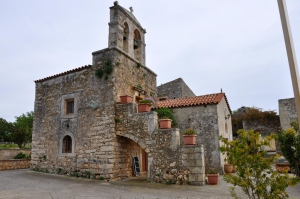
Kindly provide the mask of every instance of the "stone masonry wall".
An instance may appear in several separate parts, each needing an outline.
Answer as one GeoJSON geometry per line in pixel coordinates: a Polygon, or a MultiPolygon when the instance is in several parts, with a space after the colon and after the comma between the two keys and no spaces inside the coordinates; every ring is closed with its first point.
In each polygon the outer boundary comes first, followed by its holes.
{"type": "MultiPolygon", "coordinates": [[[[217,106],[218,120],[218,136],[220,136],[220,135],[231,140],[233,139],[232,125],[231,118],[231,113],[224,97],[218,104],[217,106]]],[[[222,166],[223,166],[225,162],[224,161],[225,155],[221,154],[218,150],[217,156],[219,156],[220,161],[222,166]]],[[[223,142],[219,141],[217,142],[219,143],[215,142],[215,146],[221,146],[223,142]]]]}
{"type": "Polygon", "coordinates": [[[0,160],[0,170],[8,170],[19,169],[23,169],[30,168],[30,164],[31,160],[0,160]]]}
{"type": "Polygon", "coordinates": [[[262,137],[264,137],[270,135],[271,133],[275,133],[276,134],[279,132],[280,128],[280,123],[279,116],[275,118],[277,119],[265,121],[263,122],[255,120],[243,120],[243,124],[244,130],[252,130],[260,132],[262,137]]]}
{"type": "Polygon", "coordinates": [[[177,79],[172,81],[161,85],[157,87],[157,92],[158,96],[168,96],[169,100],[170,99],[189,97],[195,96],[195,95],[192,91],[185,83],[182,79],[183,78],[179,78],[177,79]]]}
{"type": "MultiPolygon", "coordinates": [[[[279,116],[273,120],[263,121],[263,122],[255,120],[243,120],[243,126],[244,130],[253,130],[261,133],[261,139],[271,134],[271,133],[278,134],[280,129],[281,129],[280,125],[280,121],[279,116]]],[[[272,141],[270,144],[271,146],[266,148],[266,150],[270,150],[273,151],[279,149],[279,142],[272,141]]]]}
{"type": "Polygon", "coordinates": [[[279,102],[279,110],[280,122],[282,129],[286,129],[291,127],[290,124],[291,121],[297,121],[297,112],[295,103],[295,99],[293,98],[290,98],[286,99],[281,99],[277,102],[279,102]]]}
{"type": "Polygon", "coordinates": [[[117,123],[116,132],[117,135],[131,139],[144,149],[148,154],[148,176],[149,180],[157,182],[165,181],[164,182],[176,183],[182,181],[186,181],[185,177],[187,173],[192,176],[191,179],[195,180],[195,184],[201,184],[204,178],[204,158],[199,157],[198,162],[195,162],[185,165],[188,157],[194,160],[194,155],[199,154],[195,152],[203,153],[203,149],[199,149],[198,146],[191,146],[190,149],[183,149],[179,147],[180,141],[179,133],[178,129],[158,129],[157,122],[157,115],[155,112],[141,113],[136,113],[137,105],[133,102],[128,104],[116,104],[116,117],[121,121],[117,123]],[[201,172],[196,172],[195,167],[202,168],[201,172]],[[203,175],[202,177],[196,176],[196,175],[203,175]]]}
{"type": "MultiPolygon", "coordinates": [[[[68,174],[75,171],[83,172],[88,170],[94,174],[98,174],[108,179],[116,179],[126,176],[130,176],[124,167],[118,167],[118,157],[123,156],[122,143],[115,133],[115,102],[119,101],[119,95],[127,94],[132,96],[137,95],[141,97],[141,93],[137,93],[133,90],[133,86],[138,85],[143,86],[144,93],[156,95],[156,75],[149,69],[144,66],[138,68],[135,60],[130,58],[117,48],[113,49],[107,49],[94,53],[93,61],[94,65],[92,67],[75,71],[71,73],[40,82],[36,82],[35,116],[33,137],[32,160],[32,168],[38,168],[42,170],[46,170],[51,173],[57,173],[59,169],[68,174]],[[103,67],[105,60],[111,60],[114,69],[112,74],[108,76],[106,81],[104,77],[100,78],[95,76],[95,72],[98,68],[103,67]],[[66,135],[72,136],[74,150],[69,154],[62,154],[62,138],[66,135]],[[69,97],[74,98],[75,108],[75,113],[72,115],[64,115],[64,100],[69,97]],[[92,101],[96,103],[97,107],[93,108],[89,105],[92,101]],[[125,170],[120,173],[120,168],[125,170]]],[[[124,165],[128,165],[125,160],[124,165]]]]}
{"type": "MultiPolygon", "coordinates": [[[[32,168],[46,169],[51,173],[57,173],[58,170],[63,170],[66,174],[76,170],[84,170],[88,169],[95,173],[99,173],[104,174],[106,178],[114,178],[112,168],[114,156],[114,147],[116,140],[116,136],[114,133],[115,120],[114,122],[114,110],[113,79],[110,75],[109,80],[100,79],[95,76],[96,67],[92,67],[78,71],[40,82],[36,83],[35,113],[32,145],[32,168]],[[63,154],[61,149],[62,145],[62,138],[66,135],[72,136],[74,150],[69,154],[67,153],[63,154]],[[64,115],[64,99],[69,96],[75,99],[75,113],[71,115],[64,115]],[[98,104],[97,108],[92,108],[89,104],[92,100],[98,104]]],[[[110,58],[114,55],[112,51],[105,55],[110,58]]]]}
{"type": "Polygon", "coordinates": [[[31,149],[0,149],[0,160],[5,160],[14,159],[15,156],[21,152],[24,154],[29,155],[30,155],[31,151],[31,149]]]}
{"type": "MultiPolygon", "coordinates": [[[[219,134],[229,138],[231,131],[226,134],[220,131],[220,126],[221,122],[225,129],[225,122],[218,118],[218,109],[217,105],[207,105],[205,106],[198,106],[175,108],[172,109],[180,131],[181,145],[182,143],[183,137],[182,133],[189,128],[193,128],[196,132],[197,136],[196,141],[197,145],[203,145],[205,153],[204,158],[205,156],[205,167],[208,168],[213,167],[219,170],[219,174],[223,172],[223,159],[218,149],[220,145],[219,138],[219,134]]],[[[228,129],[231,129],[231,122],[229,119],[228,122],[228,129]]],[[[221,114],[225,116],[225,113],[221,114]]]]}
{"type": "Polygon", "coordinates": [[[113,78],[112,80],[114,85],[113,93],[115,101],[120,101],[119,96],[124,95],[128,95],[132,96],[134,102],[136,96],[142,98],[149,96],[156,97],[156,74],[144,65],[137,66],[139,62],[131,57],[123,51],[117,48],[108,48],[110,49],[105,49],[93,53],[93,65],[99,66],[106,58],[106,54],[114,54],[110,57],[114,57],[112,59],[114,67],[113,78]],[[133,87],[138,85],[142,87],[142,92],[136,91],[138,90],[133,90],[133,87]]]}

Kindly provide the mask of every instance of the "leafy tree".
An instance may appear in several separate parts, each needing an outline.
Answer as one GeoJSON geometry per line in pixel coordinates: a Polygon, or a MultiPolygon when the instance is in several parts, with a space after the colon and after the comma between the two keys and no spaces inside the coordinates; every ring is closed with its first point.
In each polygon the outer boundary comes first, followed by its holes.
{"type": "Polygon", "coordinates": [[[11,137],[12,135],[12,141],[16,144],[17,144],[19,148],[22,148],[24,145],[25,144],[31,141],[32,137],[33,123],[33,117],[34,115],[32,111],[30,112],[25,113],[27,114],[23,114],[20,116],[16,117],[15,116],[16,120],[13,124],[12,132],[11,137]]]}
{"type": "Polygon", "coordinates": [[[267,158],[264,150],[264,146],[269,146],[272,139],[276,139],[276,135],[272,134],[261,141],[260,138],[260,134],[251,130],[246,131],[242,130],[238,130],[238,139],[229,142],[226,138],[222,137],[218,138],[225,144],[220,147],[220,151],[227,156],[230,163],[236,165],[237,169],[235,174],[230,175],[226,174],[224,176],[225,181],[234,185],[234,187],[230,188],[231,195],[236,198],[235,186],[240,186],[249,199],[272,199],[276,198],[281,199],[288,198],[288,194],[285,190],[288,186],[297,184],[300,180],[297,178],[290,178],[288,174],[286,173],[281,174],[273,169],[272,164],[275,159],[279,157],[278,155],[267,158]]]}
{"type": "Polygon", "coordinates": [[[5,119],[1,118],[0,119],[0,141],[10,142],[12,141],[11,137],[12,125],[13,127],[12,123],[6,121],[5,119]]]}
{"type": "Polygon", "coordinates": [[[293,121],[289,124],[293,127],[286,130],[281,130],[281,132],[279,135],[280,150],[284,156],[288,161],[290,165],[290,166],[295,173],[296,175],[300,177],[300,135],[299,133],[297,134],[299,131],[299,127],[298,122],[293,121]]]}

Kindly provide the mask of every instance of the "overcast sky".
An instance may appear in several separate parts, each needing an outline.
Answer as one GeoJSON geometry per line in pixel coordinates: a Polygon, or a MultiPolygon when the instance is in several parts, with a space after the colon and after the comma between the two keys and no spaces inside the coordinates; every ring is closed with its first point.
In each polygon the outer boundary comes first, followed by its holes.
{"type": "MultiPolygon", "coordinates": [[[[288,63],[278,8],[277,0],[184,0],[119,0],[119,4],[127,9],[133,7],[135,16],[146,30],[146,65],[157,74],[157,85],[165,83],[181,77],[197,96],[220,92],[221,87],[226,94],[232,111],[242,106],[254,106],[269,110],[278,110],[278,99],[291,98],[293,93],[288,63]]],[[[108,47],[108,36],[109,7],[114,5],[112,0],[53,0],[49,1],[33,0],[2,0],[0,4],[0,117],[13,122],[15,117],[34,109],[35,80],[39,79],[85,65],[92,64],[92,52],[108,47]]],[[[297,58],[300,61],[300,0],[286,0],[297,58]]]]}

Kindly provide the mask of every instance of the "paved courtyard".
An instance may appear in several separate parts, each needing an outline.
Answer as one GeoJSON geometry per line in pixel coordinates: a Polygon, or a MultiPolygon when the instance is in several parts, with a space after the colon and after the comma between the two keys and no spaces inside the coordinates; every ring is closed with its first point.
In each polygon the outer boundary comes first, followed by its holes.
{"type": "MultiPolygon", "coordinates": [[[[96,180],[92,180],[65,176],[34,172],[27,169],[22,170],[14,170],[0,171],[0,198],[3,199],[83,199],[98,199],[102,198],[117,199],[125,199],[130,198],[135,199],[151,199],[164,198],[171,199],[188,198],[190,199],[195,198],[206,199],[231,198],[228,189],[229,185],[223,181],[221,176],[218,185],[194,186],[168,185],[147,182],[145,177],[132,178],[113,182],[107,182],[96,180]]],[[[297,187],[287,189],[291,199],[292,198],[300,198],[300,184],[297,187]]],[[[239,194],[242,198],[246,198],[240,190],[239,194]]]]}

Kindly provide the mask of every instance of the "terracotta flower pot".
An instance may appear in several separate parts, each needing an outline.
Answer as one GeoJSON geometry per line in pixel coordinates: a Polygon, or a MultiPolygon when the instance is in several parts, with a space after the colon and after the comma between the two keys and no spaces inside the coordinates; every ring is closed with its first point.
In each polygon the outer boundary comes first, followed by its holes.
{"type": "Polygon", "coordinates": [[[138,112],[150,112],[150,104],[138,104],[138,112]]]}
{"type": "Polygon", "coordinates": [[[224,171],[227,175],[228,174],[232,173],[233,167],[233,165],[231,164],[224,164],[224,171]]]}
{"type": "Polygon", "coordinates": [[[120,96],[120,102],[123,103],[131,103],[132,101],[132,97],[128,95],[122,95],[124,96],[120,96]]]}
{"type": "Polygon", "coordinates": [[[170,119],[160,119],[159,121],[159,125],[160,129],[170,129],[171,127],[172,120],[170,119]]]}
{"type": "Polygon", "coordinates": [[[207,174],[208,182],[210,185],[217,185],[218,184],[218,180],[219,174],[207,174]]]}
{"type": "Polygon", "coordinates": [[[196,143],[196,135],[183,135],[184,143],[186,145],[195,145],[196,143]]]}

